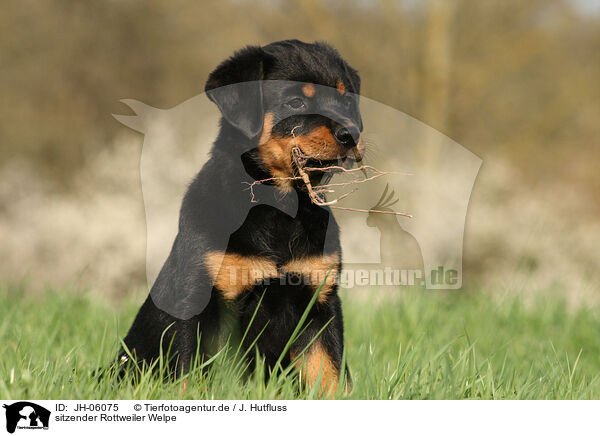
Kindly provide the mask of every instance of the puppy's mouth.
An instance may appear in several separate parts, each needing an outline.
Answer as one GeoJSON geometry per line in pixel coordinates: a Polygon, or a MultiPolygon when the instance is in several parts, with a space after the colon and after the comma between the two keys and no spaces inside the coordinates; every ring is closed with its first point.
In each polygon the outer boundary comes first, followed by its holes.
{"type": "Polygon", "coordinates": [[[316,168],[318,172],[324,172],[322,170],[333,173],[338,172],[352,168],[354,164],[360,165],[362,160],[362,156],[358,150],[352,149],[344,156],[340,156],[334,159],[320,159],[316,157],[306,155],[298,148],[299,151],[298,156],[301,158],[292,160],[295,166],[297,162],[301,164],[304,169],[308,172],[312,172],[310,168],[316,168]]]}
{"type": "Polygon", "coordinates": [[[341,157],[337,159],[321,160],[313,157],[309,157],[305,162],[304,167],[308,173],[311,168],[327,169],[331,169],[332,172],[341,171],[340,167],[345,167],[348,165],[349,157],[341,157]]]}
{"type": "Polygon", "coordinates": [[[317,185],[327,183],[334,174],[350,170],[355,164],[358,166],[362,160],[362,155],[357,151],[349,150],[347,154],[334,159],[322,159],[304,154],[299,147],[295,147],[292,151],[292,166],[293,172],[296,177],[304,175],[304,177],[308,176],[312,185],[317,185]]]}

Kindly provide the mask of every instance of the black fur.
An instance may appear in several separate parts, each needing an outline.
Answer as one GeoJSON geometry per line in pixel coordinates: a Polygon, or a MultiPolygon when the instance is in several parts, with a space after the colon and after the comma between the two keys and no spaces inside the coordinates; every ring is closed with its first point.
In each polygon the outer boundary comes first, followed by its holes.
{"type": "MultiPolygon", "coordinates": [[[[277,115],[272,134],[284,137],[297,125],[296,135],[310,135],[316,127],[325,126],[333,133],[347,123],[363,128],[356,96],[360,90],[360,77],[341,57],[337,51],[324,43],[309,44],[292,40],[274,43],[264,47],[247,47],[222,63],[211,73],[206,84],[206,93],[222,112],[221,129],[212,149],[211,156],[189,187],[181,206],[179,232],[174,242],[171,253],[124,341],[138,360],[149,363],[159,356],[161,335],[170,326],[163,341],[165,351],[170,345],[173,370],[178,374],[187,372],[197,350],[204,356],[217,341],[225,318],[237,321],[239,331],[245,331],[263,293],[264,298],[242,347],[247,347],[267,324],[256,345],[270,367],[276,362],[314,291],[312,286],[284,284],[277,280],[256,285],[232,302],[226,301],[218,288],[212,288],[209,302],[203,303],[196,291],[211,280],[203,263],[203,256],[209,250],[221,250],[246,256],[262,256],[275,262],[278,267],[294,259],[340,252],[339,229],[328,208],[313,205],[301,183],[294,182],[292,193],[278,195],[274,203],[249,204],[249,193],[242,182],[270,178],[270,170],[261,159],[256,145],[263,128],[263,117],[266,112],[277,115]],[[321,101],[306,99],[306,110],[297,110],[283,104],[299,92],[293,83],[271,89],[262,85],[270,80],[281,80],[311,83],[331,87],[335,96],[321,101]],[[174,298],[182,309],[195,305],[205,306],[203,311],[186,319],[179,319],[158,308],[163,298],[174,298]],[[335,88],[341,78],[348,93],[343,97],[335,88]],[[247,81],[243,86],[226,86],[247,81]],[[226,234],[225,245],[219,238],[226,234]]],[[[335,285],[325,302],[316,303],[310,314],[310,325],[294,345],[292,352],[300,352],[324,325],[332,319],[320,338],[323,347],[339,372],[343,349],[343,328],[341,304],[335,285]]],[[[126,353],[121,351],[119,358],[126,361],[126,353]]],[[[289,363],[289,355],[282,364],[289,363]]]]}

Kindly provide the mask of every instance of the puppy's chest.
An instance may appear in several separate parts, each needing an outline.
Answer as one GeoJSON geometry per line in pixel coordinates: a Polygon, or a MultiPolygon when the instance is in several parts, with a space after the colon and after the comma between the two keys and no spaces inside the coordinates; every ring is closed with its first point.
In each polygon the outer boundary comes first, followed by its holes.
{"type": "Polygon", "coordinates": [[[319,255],[339,251],[339,240],[336,228],[330,228],[328,213],[320,211],[302,211],[295,218],[271,206],[257,206],[252,209],[242,226],[231,235],[227,251],[244,255],[270,258],[277,263],[282,263],[290,260],[319,255]],[[331,243],[326,243],[328,239],[331,243]]]}
{"type": "Polygon", "coordinates": [[[226,252],[208,252],[205,261],[215,288],[219,290],[226,299],[234,299],[253,288],[258,283],[269,283],[270,287],[317,288],[326,280],[321,302],[334,288],[340,263],[339,240],[336,229],[329,229],[335,232],[328,237],[328,215],[320,215],[293,217],[269,207],[257,207],[249,214],[248,218],[240,228],[231,235],[226,252]],[[333,242],[326,243],[328,239],[333,242]]]}

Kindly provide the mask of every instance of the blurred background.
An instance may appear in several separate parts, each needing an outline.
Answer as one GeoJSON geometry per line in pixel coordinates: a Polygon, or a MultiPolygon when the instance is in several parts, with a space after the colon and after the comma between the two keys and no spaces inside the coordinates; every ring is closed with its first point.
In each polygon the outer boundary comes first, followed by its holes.
{"type": "Polygon", "coordinates": [[[111,115],[132,113],[118,100],[131,97],[155,107],[170,108],[202,92],[207,75],[221,60],[247,44],[265,44],[279,39],[325,40],[335,46],[362,75],[362,94],[423,121],[481,157],[484,161],[472,194],[465,235],[464,287],[496,293],[559,293],[575,304],[595,300],[600,296],[600,47],[600,3],[593,0],[379,1],[267,1],[259,3],[242,0],[175,1],[135,0],[83,2],[21,0],[3,2],[0,26],[0,283],[26,283],[32,292],[47,287],[76,290],[87,289],[113,299],[144,288],[146,231],[139,167],[143,136],[119,124],[111,115]]]}

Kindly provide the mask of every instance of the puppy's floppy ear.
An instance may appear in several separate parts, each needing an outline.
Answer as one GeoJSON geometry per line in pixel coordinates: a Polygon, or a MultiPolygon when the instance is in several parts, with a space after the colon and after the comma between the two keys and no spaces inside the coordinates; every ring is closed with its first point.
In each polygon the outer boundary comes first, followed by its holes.
{"type": "Polygon", "coordinates": [[[224,118],[232,125],[252,139],[256,137],[261,133],[264,113],[263,108],[261,81],[263,77],[267,56],[259,46],[248,46],[223,62],[210,74],[205,87],[205,91],[210,99],[218,106],[224,118]]]}

